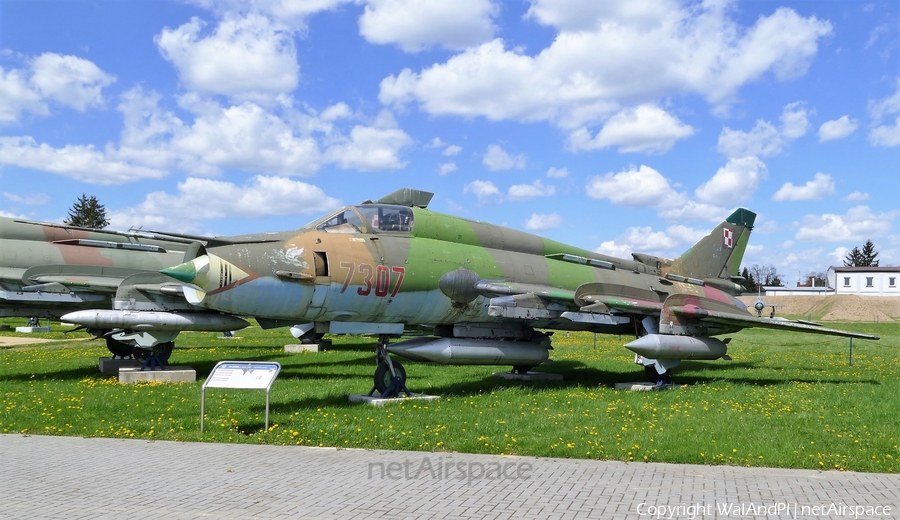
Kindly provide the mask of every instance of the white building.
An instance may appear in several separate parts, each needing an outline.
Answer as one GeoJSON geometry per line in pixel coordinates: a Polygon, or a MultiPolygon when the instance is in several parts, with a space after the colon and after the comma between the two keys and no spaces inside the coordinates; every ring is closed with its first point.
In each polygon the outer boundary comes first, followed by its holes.
{"type": "Polygon", "coordinates": [[[866,296],[900,296],[900,267],[830,267],[826,274],[829,288],[833,289],[835,294],[852,294],[866,296]]]}

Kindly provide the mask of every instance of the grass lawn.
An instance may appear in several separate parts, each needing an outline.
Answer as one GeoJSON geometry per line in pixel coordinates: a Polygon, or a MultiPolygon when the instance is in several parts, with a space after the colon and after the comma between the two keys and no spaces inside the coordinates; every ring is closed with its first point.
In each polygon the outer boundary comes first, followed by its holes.
{"type": "MultiPolygon", "coordinates": [[[[651,392],[616,391],[614,383],[643,380],[643,370],[632,362],[632,354],[620,346],[629,338],[594,335],[556,332],[551,364],[539,369],[565,375],[563,382],[520,383],[491,376],[510,367],[444,366],[403,360],[411,390],[442,396],[433,402],[406,401],[381,408],[347,402],[347,393],[367,393],[372,386],[375,338],[337,337],[330,352],[310,354],[284,354],[283,345],[294,342],[285,328],[267,332],[255,327],[238,331],[236,339],[221,339],[217,333],[182,333],[170,361],[196,368],[197,383],[121,385],[97,371],[97,358],[109,355],[104,344],[54,332],[38,336],[67,341],[0,349],[0,432],[36,434],[414,450],[685,463],[828,469],[900,473],[900,324],[876,324],[828,324],[836,327],[880,334],[881,342],[854,340],[853,365],[848,367],[848,339],[756,329],[733,334],[729,353],[735,360],[684,362],[676,373],[676,389],[651,392]],[[198,432],[201,383],[218,360],[232,360],[275,360],[284,367],[271,390],[270,429],[264,431],[265,395],[263,391],[207,389],[205,434],[198,432]]],[[[6,319],[0,324],[23,325],[25,320],[6,319]]]]}

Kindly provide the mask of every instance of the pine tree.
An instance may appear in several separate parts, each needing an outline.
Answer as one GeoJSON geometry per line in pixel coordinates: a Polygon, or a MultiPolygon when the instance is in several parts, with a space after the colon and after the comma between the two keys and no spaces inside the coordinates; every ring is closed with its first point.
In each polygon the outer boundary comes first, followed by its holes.
{"type": "Polygon", "coordinates": [[[65,221],[65,224],[72,226],[100,229],[104,228],[109,224],[109,220],[106,216],[106,211],[104,205],[100,204],[95,196],[88,197],[83,193],[69,211],[68,217],[65,221]]]}
{"type": "Polygon", "coordinates": [[[877,260],[878,252],[875,251],[875,246],[871,240],[867,240],[862,249],[855,247],[846,255],[843,262],[845,267],[875,267],[879,266],[879,260],[877,260]]]}
{"type": "Polygon", "coordinates": [[[749,271],[747,267],[744,267],[741,275],[744,279],[741,283],[745,290],[746,291],[751,292],[756,291],[756,282],[753,276],[749,271]]]}
{"type": "Polygon", "coordinates": [[[871,240],[867,240],[867,242],[865,243],[861,252],[863,261],[862,266],[873,267],[879,267],[879,260],[877,260],[878,252],[876,252],[873,242],[871,240]]]}

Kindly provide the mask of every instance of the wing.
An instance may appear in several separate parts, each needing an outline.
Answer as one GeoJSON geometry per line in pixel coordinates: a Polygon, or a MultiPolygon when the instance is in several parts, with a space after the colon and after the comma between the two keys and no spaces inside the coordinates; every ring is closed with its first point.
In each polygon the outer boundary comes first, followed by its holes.
{"type": "Polygon", "coordinates": [[[874,340],[879,340],[880,336],[828,328],[813,322],[798,320],[791,320],[780,318],[765,318],[753,316],[748,312],[741,312],[740,308],[706,298],[686,295],[675,295],[666,300],[661,322],[669,321],[683,325],[687,322],[698,322],[708,324],[716,324],[740,329],[754,327],[794,331],[827,335],[874,340]]]}

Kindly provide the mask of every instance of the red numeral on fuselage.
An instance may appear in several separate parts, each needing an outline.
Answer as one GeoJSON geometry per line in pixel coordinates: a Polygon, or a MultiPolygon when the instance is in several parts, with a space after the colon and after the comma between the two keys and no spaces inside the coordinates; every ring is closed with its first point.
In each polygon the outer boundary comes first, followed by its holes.
{"type": "Polygon", "coordinates": [[[350,262],[341,261],[339,266],[348,270],[340,292],[342,294],[346,291],[350,284],[354,275],[358,271],[364,275],[363,283],[362,287],[357,288],[357,295],[366,296],[370,294],[374,285],[375,296],[380,297],[385,297],[389,295],[393,298],[399,292],[405,276],[405,267],[401,266],[389,266],[379,265],[374,267],[370,264],[364,263],[357,264],[350,262]],[[391,282],[392,274],[397,274],[396,281],[392,286],[391,282]]]}

